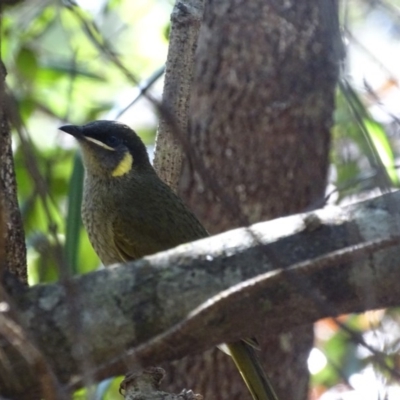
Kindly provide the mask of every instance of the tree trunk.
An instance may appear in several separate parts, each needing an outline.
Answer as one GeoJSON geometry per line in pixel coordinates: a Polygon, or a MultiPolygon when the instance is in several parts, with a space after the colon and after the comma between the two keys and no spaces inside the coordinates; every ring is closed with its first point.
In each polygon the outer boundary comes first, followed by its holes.
{"type": "Polygon", "coordinates": [[[4,84],[6,72],[5,67],[0,60],[0,202],[2,202],[2,210],[4,210],[4,217],[5,225],[0,227],[0,233],[4,238],[4,253],[2,248],[0,253],[4,254],[6,260],[0,260],[0,266],[5,270],[10,271],[18,277],[20,281],[26,283],[27,279],[26,256],[25,239],[21,216],[18,206],[16,184],[13,161],[11,143],[11,135],[9,123],[11,111],[11,105],[7,98],[4,84]]]}
{"type": "MultiPolygon", "coordinates": [[[[337,54],[334,50],[337,30],[336,10],[330,0],[323,2],[295,2],[285,3],[261,0],[229,0],[215,2],[208,0],[205,5],[205,15],[199,38],[190,110],[189,151],[184,165],[178,192],[212,234],[238,226],[306,210],[319,203],[324,194],[329,160],[330,129],[334,104],[334,92],[337,76],[337,54]]],[[[306,363],[313,339],[312,326],[305,326],[275,337],[258,337],[262,350],[262,358],[280,399],[306,399],[308,391],[308,371],[306,363]]],[[[188,358],[175,364],[173,371],[166,376],[175,388],[189,387],[204,395],[206,399],[244,399],[250,397],[231,360],[216,349],[201,355],[188,358]]]]}

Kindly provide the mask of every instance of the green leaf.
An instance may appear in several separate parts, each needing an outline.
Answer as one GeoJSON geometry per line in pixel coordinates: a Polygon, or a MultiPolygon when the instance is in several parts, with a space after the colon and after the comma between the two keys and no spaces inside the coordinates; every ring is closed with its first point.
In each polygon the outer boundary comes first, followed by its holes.
{"type": "Polygon", "coordinates": [[[68,208],[66,222],[65,258],[72,274],[77,274],[77,263],[79,250],[79,246],[81,227],[81,218],[80,213],[82,197],[82,190],[84,170],[80,157],[77,153],[75,157],[73,170],[70,182],[68,200],[68,208]]]}
{"type": "Polygon", "coordinates": [[[360,148],[368,158],[371,166],[378,170],[383,168],[386,173],[387,179],[393,186],[399,186],[399,180],[395,168],[395,162],[392,148],[385,131],[382,126],[371,117],[367,109],[360,99],[358,95],[347,81],[342,81],[339,85],[341,91],[353,118],[353,123],[359,128],[355,130],[349,129],[348,134],[356,141],[360,148]]]}
{"type": "Polygon", "coordinates": [[[27,47],[21,47],[16,57],[16,65],[19,71],[23,77],[30,81],[33,81],[36,75],[38,68],[38,64],[37,60],[36,55],[32,50],[27,47]]]}
{"type": "Polygon", "coordinates": [[[31,97],[33,96],[26,96],[18,101],[19,108],[20,114],[21,117],[24,122],[28,121],[29,118],[35,110],[36,105],[35,100],[31,97]]]}
{"type": "Polygon", "coordinates": [[[381,162],[385,168],[388,175],[391,181],[394,186],[399,186],[399,180],[396,172],[395,165],[395,160],[391,145],[386,134],[386,133],[381,124],[371,119],[364,120],[364,125],[366,129],[377,154],[379,157],[381,162]]]}

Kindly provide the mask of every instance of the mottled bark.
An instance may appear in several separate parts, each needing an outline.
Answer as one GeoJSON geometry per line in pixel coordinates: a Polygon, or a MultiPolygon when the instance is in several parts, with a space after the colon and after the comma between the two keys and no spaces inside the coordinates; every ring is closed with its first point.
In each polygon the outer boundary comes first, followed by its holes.
{"type": "MultiPolygon", "coordinates": [[[[13,293],[22,324],[60,380],[64,383],[83,378],[82,364],[96,366],[93,377],[104,378],[196,353],[225,341],[233,341],[252,333],[275,333],[328,316],[398,305],[400,297],[399,232],[400,210],[391,206],[400,202],[400,192],[352,206],[322,210],[309,215],[292,216],[225,233],[127,264],[73,278],[68,291],[63,283],[39,285],[13,293]],[[91,338],[77,347],[76,329],[72,326],[70,314],[73,309],[82,337],[91,338]],[[373,240],[387,241],[382,246],[374,245],[367,253],[366,246],[373,240]],[[269,254],[278,254],[281,268],[274,271],[276,260],[271,260],[269,254]],[[74,291],[79,308],[72,309],[70,290],[74,291]],[[126,351],[139,345],[134,353],[126,351]],[[263,318],[269,322],[266,327],[263,318]]],[[[29,390],[32,394],[41,376],[36,369],[23,370],[24,364],[18,362],[13,369],[2,368],[0,375],[0,396],[20,399],[19,392],[29,390]]],[[[203,366],[215,367],[215,374],[207,383],[216,393],[231,391],[237,380],[226,382],[211,353],[207,353],[210,358],[203,361],[203,366]]],[[[5,360],[10,354],[7,341],[1,341],[1,350],[5,360]]],[[[199,374],[199,381],[192,389],[198,392],[197,386],[205,384],[204,374],[199,374]]],[[[183,377],[175,375],[180,391],[185,387],[183,377]]]]}
{"type": "MultiPolygon", "coordinates": [[[[227,0],[218,2],[206,1],[204,19],[200,32],[191,99],[189,141],[191,151],[185,163],[179,189],[179,193],[208,229],[213,233],[250,223],[299,212],[319,204],[325,190],[335,87],[337,74],[337,22],[334,2],[292,2],[227,0]]],[[[281,399],[301,400],[308,396],[308,370],[306,361],[313,342],[312,326],[305,326],[276,337],[258,337],[267,369],[281,399]]],[[[210,399],[216,395],[211,383],[214,379],[224,389],[218,398],[242,399],[249,398],[249,394],[230,360],[216,351],[194,361],[190,359],[176,366],[177,375],[185,369],[194,371],[185,383],[210,399]]]]}
{"type": "Polygon", "coordinates": [[[6,223],[5,242],[5,253],[6,259],[4,264],[7,271],[14,273],[22,282],[27,283],[26,255],[25,240],[21,216],[18,208],[16,184],[11,143],[11,133],[9,123],[9,117],[11,106],[7,100],[4,83],[6,74],[4,65],[0,61],[0,162],[0,199],[3,203],[5,214],[6,223]]]}
{"type": "Polygon", "coordinates": [[[164,112],[160,116],[160,123],[157,136],[154,165],[160,177],[176,192],[181,173],[183,154],[179,139],[174,131],[174,127],[169,123],[168,119],[172,118],[180,131],[185,134],[187,130],[188,120],[189,101],[193,76],[195,51],[203,12],[204,0],[195,0],[185,1],[177,0],[172,13],[169,49],[167,61],[163,94],[163,106],[164,112]],[[164,114],[168,112],[168,117],[164,114]]]}
{"type": "Polygon", "coordinates": [[[327,171],[337,66],[332,47],[333,38],[324,18],[324,2],[294,2],[280,10],[273,1],[257,1],[229,0],[207,3],[204,21],[200,32],[190,112],[191,128],[189,138],[193,151],[203,160],[208,176],[188,174],[181,181],[180,192],[211,232],[222,231],[242,224],[243,220],[229,209],[230,203],[237,204],[249,223],[269,219],[303,210],[320,200],[324,193],[327,171]],[[209,181],[216,180],[221,193],[214,193],[209,186],[209,181]]]}

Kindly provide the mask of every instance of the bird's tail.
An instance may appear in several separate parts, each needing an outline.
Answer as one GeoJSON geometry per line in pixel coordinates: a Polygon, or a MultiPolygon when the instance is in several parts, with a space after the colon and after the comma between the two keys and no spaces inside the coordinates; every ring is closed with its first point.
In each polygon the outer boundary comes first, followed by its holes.
{"type": "Polygon", "coordinates": [[[231,356],[242,376],[254,400],[278,400],[278,398],[255,352],[255,349],[249,344],[242,340],[234,343],[226,344],[226,346],[231,356]]]}

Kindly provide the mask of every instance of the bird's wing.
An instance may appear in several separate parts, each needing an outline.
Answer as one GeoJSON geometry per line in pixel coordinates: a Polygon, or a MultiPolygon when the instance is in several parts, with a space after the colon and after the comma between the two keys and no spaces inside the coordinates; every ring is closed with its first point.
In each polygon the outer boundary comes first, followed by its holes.
{"type": "Polygon", "coordinates": [[[159,232],[157,232],[151,227],[149,227],[144,224],[139,224],[134,221],[129,221],[129,225],[127,221],[115,221],[113,225],[113,234],[114,244],[117,251],[121,258],[121,261],[128,261],[135,260],[142,257],[159,252],[173,246],[169,245],[159,232]]]}
{"type": "Polygon", "coordinates": [[[172,248],[183,243],[189,242],[198,238],[194,234],[193,236],[180,234],[179,229],[173,228],[166,230],[160,229],[156,226],[149,226],[148,224],[134,223],[131,222],[128,227],[126,221],[114,221],[112,226],[114,245],[122,261],[128,261],[136,259],[172,248]]]}
{"type": "Polygon", "coordinates": [[[157,229],[158,225],[149,224],[147,216],[138,215],[137,216],[125,219],[117,217],[112,224],[112,233],[115,247],[122,260],[120,261],[129,261],[141,258],[164,250],[173,247],[174,245],[170,243],[169,236],[165,233],[163,229],[157,229]]]}
{"type": "Polygon", "coordinates": [[[119,256],[120,256],[121,260],[121,262],[125,262],[133,260],[140,258],[135,254],[135,250],[133,245],[117,230],[116,232],[114,229],[114,234],[113,238],[115,247],[119,256]]]}
{"type": "Polygon", "coordinates": [[[138,191],[133,198],[128,199],[124,199],[125,204],[132,204],[132,207],[126,212],[129,212],[129,218],[124,219],[120,214],[119,219],[112,222],[112,229],[114,238],[115,246],[124,261],[140,258],[149,255],[175,247],[181,244],[190,242],[208,236],[207,232],[197,219],[188,209],[183,203],[168,187],[157,182],[157,185],[148,185],[149,191],[151,187],[157,189],[153,195],[138,191]],[[137,204],[146,204],[140,207],[137,204]]]}

